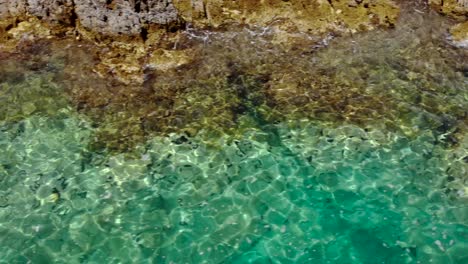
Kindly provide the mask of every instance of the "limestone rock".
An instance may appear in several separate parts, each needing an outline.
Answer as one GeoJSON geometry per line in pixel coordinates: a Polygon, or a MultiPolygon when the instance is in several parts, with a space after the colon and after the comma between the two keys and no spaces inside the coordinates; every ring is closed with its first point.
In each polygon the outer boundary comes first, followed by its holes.
{"type": "Polygon", "coordinates": [[[457,24],[450,28],[451,39],[454,45],[460,47],[464,48],[468,48],[468,0],[428,0],[429,3],[433,9],[440,13],[448,16],[462,23],[457,24]]]}
{"type": "Polygon", "coordinates": [[[0,0],[0,18],[5,18],[18,16],[23,15],[26,13],[26,1],[24,0],[17,0],[19,1],[11,0],[0,0]]]}
{"type": "Polygon", "coordinates": [[[153,25],[162,25],[166,26],[179,23],[181,18],[197,26],[204,27],[218,27],[225,24],[236,23],[262,27],[272,25],[284,31],[298,31],[310,33],[323,33],[331,31],[352,32],[372,29],[378,26],[392,26],[398,15],[398,8],[392,0],[352,0],[348,1],[302,0],[294,1],[274,0],[262,1],[240,0],[236,1],[218,0],[52,0],[48,1],[34,0],[0,0],[0,19],[33,16],[43,21],[66,26],[78,26],[90,31],[106,35],[118,35],[133,36],[143,34],[153,25]]]}
{"type": "Polygon", "coordinates": [[[312,33],[321,33],[333,30],[343,32],[352,32],[360,30],[372,29],[378,26],[392,26],[398,15],[398,9],[394,2],[387,0],[338,1],[310,0],[288,1],[279,0],[259,1],[242,0],[236,1],[210,0],[205,1],[199,0],[174,0],[174,4],[179,11],[181,16],[188,22],[192,23],[196,26],[203,26],[218,27],[228,23],[237,23],[258,26],[266,26],[275,25],[284,30],[289,31],[298,31],[312,33]]]}
{"type": "Polygon", "coordinates": [[[141,29],[141,23],[139,15],[134,9],[128,1],[114,1],[108,6],[105,1],[82,0],[81,4],[77,4],[76,9],[77,15],[82,26],[90,30],[94,30],[99,33],[114,34],[121,34],[136,35],[140,33],[141,29]]]}
{"type": "Polygon", "coordinates": [[[119,0],[107,1],[101,0],[97,1],[93,0],[80,0],[75,3],[76,14],[82,26],[88,29],[99,33],[103,33],[109,35],[139,35],[147,26],[152,24],[163,25],[174,23],[178,20],[177,11],[169,0],[150,0],[146,1],[138,0],[119,0]]]}
{"type": "Polygon", "coordinates": [[[78,23],[86,29],[99,33],[109,35],[139,35],[145,27],[152,24],[165,25],[173,23],[178,20],[177,11],[172,4],[170,0],[113,0],[109,1],[103,0],[52,0],[48,1],[34,0],[0,0],[0,18],[4,19],[7,18],[33,16],[47,22],[58,23],[65,26],[74,26],[78,23]]]}
{"type": "Polygon", "coordinates": [[[68,25],[73,25],[75,17],[74,16],[74,5],[72,0],[53,0],[49,1],[33,0],[26,0],[26,12],[40,19],[48,22],[57,23],[68,25]]]}

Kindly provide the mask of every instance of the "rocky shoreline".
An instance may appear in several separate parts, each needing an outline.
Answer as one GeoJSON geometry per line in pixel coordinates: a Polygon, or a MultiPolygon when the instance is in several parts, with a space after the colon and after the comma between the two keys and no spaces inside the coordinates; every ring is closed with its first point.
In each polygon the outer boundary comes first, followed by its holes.
{"type": "MultiPolygon", "coordinates": [[[[178,32],[184,31],[188,28],[218,30],[224,30],[234,27],[268,28],[275,33],[273,43],[290,47],[303,42],[303,34],[325,38],[329,36],[349,35],[378,28],[392,28],[398,18],[402,4],[407,8],[412,3],[388,0],[357,0],[341,1],[309,0],[287,1],[282,0],[258,1],[241,0],[237,1],[213,0],[56,0],[50,1],[28,0],[0,0],[0,50],[12,50],[22,41],[68,36],[79,40],[83,39],[107,46],[110,52],[102,54],[103,62],[98,72],[114,71],[124,83],[143,83],[142,72],[137,69],[136,60],[141,61],[145,57],[153,57],[160,53],[165,55],[155,60],[180,60],[180,53],[173,57],[169,48],[152,54],[153,50],[161,48],[166,40],[177,42],[178,32]]],[[[441,14],[449,16],[460,23],[454,26],[450,32],[455,45],[463,47],[468,41],[468,33],[465,21],[468,16],[468,3],[463,0],[429,0],[427,4],[441,14]]]]}
{"type": "Polygon", "coordinates": [[[295,30],[315,33],[332,30],[347,31],[357,31],[374,28],[381,25],[392,26],[398,14],[398,7],[393,1],[385,0],[365,1],[361,0],[341,1],[290,1],[274,0],[266,2],[248,1],[226,1],[214,0],[210,1],[192,0],[133,0],[129,1],[123,0],[94,1],[90,0],[55,0],[46,2],[35,0],[1,0],[0,5],[0,19],[13,19],[17,22],[33,17],[45,22],[52,26],[67,27],[75,27],[79,30],[86,30],[99,34],[109,36],[139,36],[144,38],[148,31],[153,31],[157,28],[163,28],[172,31],[178,30],[186,23],[190,23],[199,27],[220,27],[227,24],[233,23],[263,26],[274,24],[280,24],[282,29],[290,31],[295,30]]]}
{"type": "MultiPolygon", "coordinates": [[[[450,107],[431,102],[433,95],[421,96],[413,85],[443,94],[455,93],[439,83],[446,79],[460,81],[464,73],[463,51],[455,51],[444,42],[452,25],[452,43],[462,48],[466,40],[466,7],[463,1],[433,1],[429,3],[380,0],[323,1],[319,0],[281,1],[223,1],[219,0],[103,1],[58,0],[50,1],[18,0],[14,1],[0,0],[0,57],[12,62],[0,71],[0,76],[16,76],[19,68],[34,75],[38,70],[55,71],[53,79],[45,81],[60,83],[66,97],[78,111],[90,117],[98,125],[99,148],[126,150],[142,142],[152,133],[167,135],[176,131],[195,136],[200,130],[211,130],[209,137],[226,133],[237,134],[252,126],[251,116],[262,116],[258,123],[305,118],[334,122],[338,120],[364,125],[370,122],[396,130],[403,130],[407,136],[418,134],[420,129],[412,123],[417,117],[394,110],[404,107],[407,112],[417,112],[399,101],[417,103],[427,100],[422,106],[431,115],[431,128],[443,127],[444,133],[465,122],[463,107],[454,101],[450,107]],[[401,81],[396,87],[403,90],[395,100],[382,92],[368,91],[368,78],[375,79],[377,90],[385,92],[387,83],[401,81]],[[379,33],[382,38],[399,40],[399,53],[388,43],[379,43],[379,33]],[[430,69],[414,60],[416,55],[432,59],[430,69]],[[339,44],[323,49],[333,39],[340,39],[339,44]],[[313,52],[321,64],[308,60],[313,52]],[[367,47],[360,57],[351,53],[367,47]],[[449,113],[455,114],[454,121],[443,116],[449,113]],[[451,17],[447,19],[435,13],[431,9],[451,17]],[[368,65],[381,65],[383,69],[374,69],[368,65]],[[376,62],[376,57],[390,62],[376,62]],[[403,20],[408,26],[396,25],[403,20]],[[395,120],[400,120],[401,126],[395,126],[395,120]],[[372,30],[372,34],[357,34],[372,30]],[[447,70],[443,76],[439,69],[447,70]]],[[[5,119],[14,120],[31,114],[47,103],[5,119]]],[[[33,95],[25,101],[44,96],[48,102],[58,92],[53,90],[51,96],[33,95]]]]}
{"type": "MultiPolygon", "coordinates": [[[[273,43],[289,48],[300,45],[305,39],[304,35],[326,38],[330,36],[348,35],[363,31],[393,27],[399,15],[401,3],[407,8],[412,4],[389,0],[351,0],[347,1],[303,0],[295,1],[273,0],[268,1],[180,0],[58,0],[50,1],[28,0],[0,0],[0,50],[14,50],[20,42],[67,37],[90,41],[107,47],[107,52],[101,53],[102,63],[94,70],[103,76],[108,72],[114,72],[119,80],[126,84],[142,84],[144,80],[141,63],[146,58],[152,58],[149,64],[165,62],[160,68],[166,69],[179,65],[190,56],[180,52],[173,54],[172,50],[164,47],[167,42],[178,43],[179,33],[189,28],[199,29],[222,30],[241,27],[260,28],[267,28],[274,33],[273,43]],[[176,61],[168,63],[171,59],[176,61]]],[[[468,41],[468,33],[465,21],[468,15],[468,4],[462,0],[451,0],[447,1],[429,0],[428,4],[435,10],[460,22],[452,28],[451,33],[454,44],[463,47],[468,41]]]]}
{"type": "MultiPolygon", "coordinates": [[[[106,36],[138,36],[145,38],[148,33],[162,28],[171,32],[185,27],[186,22],[200,28],[218,28],[233,23],[257,26],[276,25],[284,31],[299,31],[311,33],[323,33],[329,31],[354,32],[373,29],[379,26],[392,26],[397,18],[399,10],[399,1],[385,0],[357,0],[341,1],[309,0],[287,1],[282,0],[258,1],[241,0],[237,1],[213,0],[54,0],[50,1],[30,0],[0,0],[0,17],[5,31],[16,26],[18,22],[25,21],[33,17],[45,22],[50,26],[69,29],[74,28],[79,31],[87,31],[106,36]]],[[[466,21],[468,14],[468,2],[464,0],[428,0],[428,4],[436,11],[462,22],[466,21]]]]}
{"type": "Polygon", "coordinates": [[[28,0],[2,0],[0,3],[0,17],[5,18],[13,18],[21,20],[30,17],[35,17],[53,26],[66,27],[81,27],[99,34],[110,35],[124,35],[133,36],[141,34],[144,28],[150,25],[167,25],[178,22],[177,11],[170,1],[166,0],[134,1],[104,1],[82,0],[56,0],[50,1],[28,0]]]}

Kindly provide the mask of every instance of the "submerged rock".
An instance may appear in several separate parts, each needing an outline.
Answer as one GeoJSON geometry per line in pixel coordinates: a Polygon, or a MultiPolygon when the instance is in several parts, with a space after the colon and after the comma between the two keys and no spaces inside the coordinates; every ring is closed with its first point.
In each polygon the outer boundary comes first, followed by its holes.
{"type": "MultiPolygon", "coordinates": [[[[398,8],[391,1],[303,1],[287,2],[270,0],[257,3],[246,1],[204,1],[206,16],[195,16],[196,2],[191,6],[183,1],[174,1],[174,8],[179,9],[179,15],[189,23],[186,29],[174,32],[170,28],[164,29],[150,23],[167,23],[162,20],[150,19],[145,5],[139,1],[95,1],[91,3],[112,13],[116,10],[131,10],[120,14],[136,14],[135,8],[148,15],[137,19],[140,26],[148,30],[142,35],[130,27],[114,36],[105,35],[115,31],[101,22],[97,32],[86,26],[81,11],[92,18],[91,11],[80,10],[75,0],[76,26],[71,25],[60,36],[50,23],[34,17],[16,21],[3,29],[5,40],[0,43],[0,56],[13,65],[0,70],[0,74],[10,75],[14,68],[24,62],[27,70],[36,73],[41,71],[52,72],[52,81],[61,84],[55,92],[66,98],[75,110],[87,116],[95,127],[96,139],[93,148],[126,151],[154,136],[184,133],[189,137],[199,134],[213,139],[228,133],[234,138],[250,129],[270,131],[277,122],[304,119],[334,123],[346,122],[363,126],[375,126],[396,131],[403,131],[408,137],[416,136],[427,128],[449,135],[446,144],[456,144],[458,135],[457,128],[462,127],[466,119],[465,103],[460,95],[466,85],[463,81],[466,65],[462,51],[445,45],[446,30],[453,23],[434,13],[430,14],[403,5],[400,19],[396,22],[398,8]],[[391,27],[396,23],[393,30],[377,30],[370,34],[352,34],[359,30],[367,30],[382,26],[391,27]],[[41,39],[50,45],[50,52],[43,54],[46,49],[39,45],[41,39]],[[50,54],[55,57],[48,61],[50,54]],[[425,58],[424,64],[419,58],[425,58]]],[[[24,107],[6,119],[16,120],[38,113],[49,113],[19,96],[24,107]]],[[[272,135],[268,140],[274,142],[272,135]]]]}

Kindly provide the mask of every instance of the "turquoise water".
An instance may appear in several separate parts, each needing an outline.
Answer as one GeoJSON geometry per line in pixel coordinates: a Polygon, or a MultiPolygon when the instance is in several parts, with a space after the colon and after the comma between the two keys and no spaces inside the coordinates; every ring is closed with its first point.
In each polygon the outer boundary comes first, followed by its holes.
{"type": "MultiPolygon", "coordinates": [[[[65,92],[68,82],[62,68],[75,69],[63,54],[48,59],[47,48],[35,47],[41,51],[22,59],[5,59],[0,74],[0,263],[468,263],[468,186],[466,182],[468,140],[466,136],[467,78],[460,69],[466,68],[465,51],[450,48],[443,40],[443,29],[437,30],[421,15],[392,31],[359,36],[334,43],[319,52],[291,58],[287,52],[276,57],[269,53],[261,54],[244,46],[237,59],[246,59],[245,71],[230,72],[226,84],[186,81],[194,86],[173,95],[188,99],[199,108],[217,106],[217,103],[198,105],[198,101],[235,94],[236,106],[211,110],[221,115],[227,111],[239,128],[235,134],[226,129],[213,133],[212,126],[193,135],[181,129],[144,130],[146,136],[131,148],[96,148],[96,141],[105,141],[100,124],[92,113],[112,111],[112,105],[87,109],[65,92]],[[292,78],[310,82],[317,76],[334,76],[313,85],[291,89],[286,96],[272,89],[263,94],[263,86],[275,86],[274,77],[265,84],[261,78],[250,72],[249,64],[258,61],[279,65],[265,68],[277,70],[281,75],[290,70],[292,78]],[[299,101],[298,94],[308,94],[307,89],[320,95],[315,102],[299,101]],[[281,113],[280,117],[269,119],[268,111],[281,113]],[[277,58],[296,65],[286,68],[277,58]],[[207,93],[200,100],[191,91],[207,93]],[[346,98],[345,107],[339,107],[342,98],[346,98]],[[276,105],[267,100],[274,96],[276,105]],[[304,75],[293,75],[302,70],[304,75]]],[[[203,43],[202,51],[210,54],[209,60],[196,66],[204,70],[215,61],[230,57],[239,43],[223,46],[212,35],[214,44],[203,43]]],[[[112,127],[134,109],[125,105],[105,127],[107,135],[122,135],[121,143],[132,136],[112,127]]],[[[176,101],[180,119],[189,115],[197,123],[204,119],[182,112],[176,101]]],[[[193,71],[187,69],[185,77],[191,79],[193,71]]],[[[215,124],[222,128],[223,120],[215,124]]]]}
{"type": "Polygon", "coordinates": [[[126,159],[121,155],[113,156],[104,161],[102,156],[88,152],[84,147],[90,127],[76,118],[57,118],[31,117],[7,128],[3,127],[0,137],[3,151],[0,155],[3,164],[1,198],[1,255],[5,263],[134,263],[418,263],[465,263],[467,259],[467,217],[466,194],[450,189],[449,172],[452,168],[445,161],[449,153],[435,143],[434,137],[429,133],[412,140],[395,134],[364,130],[355,126],[343,126],[332,129],[306,123],[293,130],[279,125],[275,127],[278,135],[268,143],[261,139],[270,136],[264,131],[256,131],[218,149],[210,148],[203,142],[174,136],[153,139],[139,159],[126,159]]]}

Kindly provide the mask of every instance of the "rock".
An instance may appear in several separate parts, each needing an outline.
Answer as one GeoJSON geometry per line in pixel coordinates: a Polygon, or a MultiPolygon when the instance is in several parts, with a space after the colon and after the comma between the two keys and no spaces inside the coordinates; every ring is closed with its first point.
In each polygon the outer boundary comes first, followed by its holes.
{"type": "Polygon", "coordinates": [[[136,13],[129,2],[117,1],[112,1],[111,5],[107,5],[105,1],[82,0],[81,4],[77,4],[76,9],[76,13],[79,19],[80,24],[85,28],[90,30],[94,30],[100,33],[113,35],[114,34],[137,35],[141,32],[141,21],[138,13],[136,13]]]}
{"type": "Polygon", "coordinates": [[[19,1],[11,0],[0,0],[0,18],[6,18],[18,16],[23,15],[26,13],[26,1],[24,0],[17,0],[19,1]]]}
{"type": "Polygon", "coordinates": [[[177,11],[172,4],[170,0],[150,0],[146,1],[136,0],[127,1],[123,0],[114,0],[110,1],[100,0],[53,0],[49,1],[31,0],[0,0],[0,18],[4,18],[34,16],[44,21],[63,26],[70,26],[74,27],[78,24],[84,28],[101,34],[110,35],[128,35],[133,36],[141,34],[142,30],[152,24],[163,25],[168,25],[178,21],[177,11]]]}
{"type": "Polygon", "coordinates": [[[198,0],[173,0],[174,4],[179,11],[181,16],[188,22],[192,23],[196,26],[220,27],[228,23],[237,23],[263,27],[268,26],[274,26],[287,31],[298,31],[312,33],[323,33],[332,30],[343,32],[351,32],[368,29],[372,29],[378,26],[392,26],[398,15],[398,9],[394,2],[386,0],[368,1],[353,1],[352,6],[346,1],[325,1],[321,0],[313,1],[308,0],[292,1],[275,0],[267,1],[253,1],[245,0],[235,1],[213,0],[204,1],[198,0]]]}
{"type": "Polygon", "coordinates": [[[450,32],[453,43],[456,46],[466,48],[468,47],[468,0],[428,0],[431,7],[440,13],[451,17],[460,22],[451,28],[450,27],[450,32]]]}
{"type": "Polygon", "coordinates": [[[49,1],[33,0],[26,0],[26,12],[44,21],[59,24],[70,25],[74,25],[74,5],[72,0],[53,0],[49,1]]]}
{"type": "Polygon", "coordinates": [[[149,25],[153,24],[162,25],[168,25],[177,22],[178,18],[177,11],[172,4],[170,0],[150,0],[146,1],[136,0],[126,1],[122,0],[104,1],[83,0],[76,2],[76,14],[81,24],[85,27],[100,33],[134,35],[140,34],[143,29],[149,25]]]}
{"type": "Polygon", "coordinates": [[[468,0],[430,0],[428,1],[431,7],[440,13],[447,15],[460,21],[464,21],[468,19],[468,0]]]}
{"type": "Polygon", "coordinates": [[[450,32],[452,37],[452,40],[455,45],[459,47],[468,48],[468,21],[467,21],[463,23],[460,23],[451,28],[450,32]]]}
{"type": "Polygon", "coordinates": [[[188,63],[191,61],[191,57],[189,55],[189,50],[171,50],[159,49],[154,52],[150,54],[150,58],[149,58],[147,66],[151,68],[156,70],[165,71],[176,68],[180,66],[188,63]]]}
{"type": "Polygon", "coordinates": [[[51,32],[45,27],[40,24],[39,21],[35,20],[30,20],[32,21],[24,21],[17,24],[17,26],[8,31],[8,35],[12,38],[15,39],[29,38],[27,39],[33,40],[36,38],[46,38],[50,36],[51,32]]]}
{"type": "Polygon", "coordinates": [[[145,33],[151,25],[168,26],[180,23],[180,17],[196,26],[218,27],[225,24],[234,23],[246,24],[254,26],[266,26],[273,25],[286,31],[297,31],[312,33],[323,33],[332,30],[343,32],[352,32],[372,29],[378,26],[392,26],[398,15],[398,8],[391,0],[333,1],[315,0],[285,1],[281,0],[261,1],[242,0],[238,1],[214,0],[203,1],[199,0],[109,0],[53,0],[49,1],[31,0],[0,0],[0,18],[23,18],[29,16],[33,16],[50,23],[62,26],[80,27],[101,34],[114,36],[118,35],[137,36],[145,33]]]}
{"type": "Polygon", "coordinates": [[[141,62],[146,55],[147,51],[145,45],[141,42],[136,42],[114,41],[106,45],[106,48],[99,54],[100,62],[96,65],[95,70],[101,77],[105,78],[110,72],[119,81],[126,84],[135,83],[139,84],[143,83],[143,67],[141,67],[141,62]]]}

